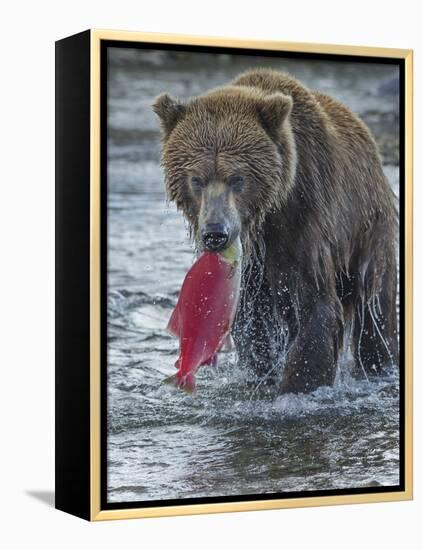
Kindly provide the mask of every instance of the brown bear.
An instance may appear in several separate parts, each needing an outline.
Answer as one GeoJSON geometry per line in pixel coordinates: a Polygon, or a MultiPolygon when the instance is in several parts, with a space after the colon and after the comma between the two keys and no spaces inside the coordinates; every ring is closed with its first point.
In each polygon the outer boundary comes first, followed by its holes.
{"type": "Polygon", "coordinates": [[[254,370],[280,392],[312,392],[322,385],[333,386],[340,351],[349,343],[354,356],[355,374],[366,378],[382,373],[385,366],[398,364],[396,300],[397,285],[396,244],[398,218],[394,195],[384,174],[377,146],[365,124],[344,105],[324,94],[310,90],[288,74],[268,69],[246,71],[228,85],[186,101],[179,101],[164,93],[156,99],[153,108],[162,122],[162,159],[168,196],[186,216],[198,247],[214,251],[225,249],[240,235],[244,250],[242,288],[238,311],[232,331],[240,363],[254,370]]]}

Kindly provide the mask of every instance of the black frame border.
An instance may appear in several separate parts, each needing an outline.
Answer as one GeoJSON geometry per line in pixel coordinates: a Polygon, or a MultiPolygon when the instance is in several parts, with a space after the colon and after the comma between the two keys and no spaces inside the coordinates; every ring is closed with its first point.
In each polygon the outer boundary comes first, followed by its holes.
{"type": "Polygon", "coordinates": [[[55,508],[85,519],[90,519],[91,486],[90,459],[90,293],[90,140],[90,77],[92,69],[90,54],[91,31],[87,30],[55,42],[55,285],[55,508]]]}

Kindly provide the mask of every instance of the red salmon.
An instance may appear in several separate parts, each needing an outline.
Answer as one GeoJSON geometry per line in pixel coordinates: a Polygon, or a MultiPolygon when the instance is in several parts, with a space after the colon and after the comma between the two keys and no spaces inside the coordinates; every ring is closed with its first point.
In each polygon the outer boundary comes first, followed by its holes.
{"type": "Polygon", "coordinates": [[[199,366],[209,364],[215,364],[217,359],[217,353],[225,343],[225,339],[230,338],[230,332],[237,307],[240,286],[241,258],[241,246],[238,240],[222,253],[203,252],[187,273],[182,286],[177,304],[171,316],[167,328],[170,333],[179,338],[179,357],[175,364],[177,371],[176,375],[169,377],[166,382],[171,383],[189,392],[195,391],[196,383],[195,374],[199,366]]]}

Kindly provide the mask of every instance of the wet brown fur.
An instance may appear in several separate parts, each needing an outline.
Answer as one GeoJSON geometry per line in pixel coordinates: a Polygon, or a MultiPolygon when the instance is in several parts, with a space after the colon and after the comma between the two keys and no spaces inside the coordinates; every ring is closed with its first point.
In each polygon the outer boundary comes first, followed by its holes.
{"type": "Polygon", "coordinates": [[[265,379],[276,381],[280,391],[306,392],[334,382],[339,352],[350,337],[355,360],[355,374],[368,377],[381,372],[384,366],[397,362],[396,279],[396,257],[397,213],[393,194],[383,172],[377,146],[365,124],[345,106],[326,95],[312,91],[287,74],[266,69],[245,72],[227,86],[210,91],[187,102],[177,102],[164,93],[153,106],[162,123],[162,158],[169,198],[183,211],[195,234],[198,228],[198,208],[187,183],[187,175],[193,171],[230,170],[238,166],[248,173],[246,186],[235,202],[242,221],[242,239],[246,253],[242,294],[234,334],[241,362],[262,373],[265,379]]]}

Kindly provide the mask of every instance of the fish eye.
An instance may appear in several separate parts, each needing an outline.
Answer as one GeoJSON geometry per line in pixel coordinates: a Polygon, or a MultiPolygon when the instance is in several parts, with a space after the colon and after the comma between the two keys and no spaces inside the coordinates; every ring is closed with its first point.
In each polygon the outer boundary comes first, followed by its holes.
{"type": "Polygon", "coordinates": [[[232,190],[237,191],[241,191],[242,188],[244,184],[244,180],[243,176],[239,175],[235,175],[230,177],[228,183],[232,190]]]}

